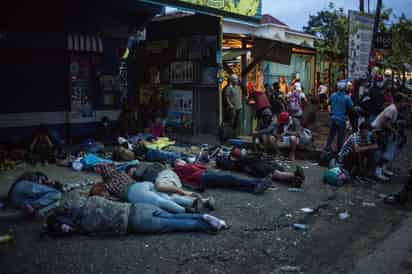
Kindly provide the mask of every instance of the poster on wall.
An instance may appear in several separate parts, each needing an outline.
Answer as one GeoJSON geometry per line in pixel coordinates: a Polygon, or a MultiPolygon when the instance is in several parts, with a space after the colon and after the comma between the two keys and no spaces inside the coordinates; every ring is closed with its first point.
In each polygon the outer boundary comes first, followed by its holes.
{"type": "Polygon", "coordinates": [[[70,118],[73,120],[87,121],[95,117],[95,112],[93,108],[92,101],[92,95],[90,85],[90,66],[89,59],[85,56],[79,56],[77,57],[72,57],[70,67],[70,89],[71,109],[70,118]]]}
{"type": "Polygon", "coordinates": [[[351,10],[349,13],[349,47],[348,70],[348,74],[349,78],[358,79],[367,78],[368,72],[369,59],[373,36],[374,21],[374,17],[370,14],[366,14],[351,10]]]}
{"type": "Polygon", "coordinates": [[[229,16],[233,15],[245,17],[256,18],[256,19],[260,17],[262,12],[262,0],[142,0],[148,2],[156,2],[160,4],[166,4],[172,6],[181,7],[185,7],[190,8],[196,10],[201,10],[216,14],[218,15],[229,16]]]}
{"type": "Polygon", "coordinates": [[[167,124],[170,126],[180,128],[192,128],[193,120],[193,92],[190,90],[170,90],[168,93],[169,108],[167,114],[167,124]]]}

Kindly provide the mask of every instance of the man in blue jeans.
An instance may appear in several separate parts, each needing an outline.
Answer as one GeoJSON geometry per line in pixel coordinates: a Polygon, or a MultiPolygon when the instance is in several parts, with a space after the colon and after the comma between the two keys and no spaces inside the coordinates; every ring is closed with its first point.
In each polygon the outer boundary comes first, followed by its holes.
{"type": "Polygon", "coordinates": [[[153,205],[141,203],[132,204],[116,202],[108,200],[102,197],[95,196],[86,198],[74,193],[66,195],[62,200],[60,207],[54,211],[52,215],[48,217],[45,226],[46,230],[50,233],[56,235],[73,234],[77,233],[91,235],[125,235],[129,233],[154,233],[177,232],[198,232],[215,233],[228,228],[226,222],[216,217],[206,214],[185,214],[187,213],[173,214],[169,213],[153,205]]]}
{"type": "Polygon", "coordinates": [[[330,115],[330,129],[326,147],[325,150],[330,150],[336,134],[338,135],[337,151],[340,151],[344,141],[347,117],[348,112],[353,108],[353,103],[349,95],[346,94],[347,85],[347,81],[340,81],[337,85],[337,92],[333,93],[330,99],[330,104],[331,108],[330,115]]]}

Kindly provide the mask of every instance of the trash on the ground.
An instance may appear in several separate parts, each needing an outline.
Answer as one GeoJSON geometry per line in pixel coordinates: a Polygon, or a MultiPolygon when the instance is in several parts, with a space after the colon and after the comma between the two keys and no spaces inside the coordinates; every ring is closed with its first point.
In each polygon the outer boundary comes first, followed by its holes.
{"type": "Polygon", "coordinates": [[[305,224],[301,224],[295,223],[297,224],[293,224],[293,227],[298,230],[302,230],[306,229],[306,225],[305,224]]]}
{"type": "Polygon", "coordinates": [[[145,248],[148,248],[150,246],[147,244],[145,244],[145,248]]]}
{"type": "Polygon", "coordinates": [[[379,194],[379,196],[378,194],[379,198],[384,199],[389,196],[385,194],[379,194]]]}
{"type": "Polygon", "coordinates": [[[364,202],[363,201],[362,206],[367,207],[376,207],[376,204],[372,202],[364,202]]]}
{"type": "Polygon", "coordinates": [[[303,192],[305,191],[301,188],[288,188],[288,191],[291,192],[303,192]]]}
{"type": "Polygon", "coordinates": [[[342,220],[344,220],[350,217],[350,214],[347,212],[341,212],[343,213],[339,213],[339,218],[342,220]]]}
{"type": "Polygon", "coordinates": [[[288,272],[300,272],[300,267],[287,265],[286,266],[282,266],[280,269],[281,271],[288,272]]]}
{"type": "Polygon", "coordinates": [[[305,213],[312,213],[315,211],[313,209],[309,208],[301,208],[301,211],[305,213]]]}
{"type": "Polygon", "coordinates": [[[286,214],[285,216],[289,218],[292,218],[294,216],[291,214],[286,214]]]}
{"type": "Polygon", "coordinates": [[[10,234],[7,234],[0,236],[0,243],[7,243],[12,241],[13,239],[13,238],[10,234]]]}

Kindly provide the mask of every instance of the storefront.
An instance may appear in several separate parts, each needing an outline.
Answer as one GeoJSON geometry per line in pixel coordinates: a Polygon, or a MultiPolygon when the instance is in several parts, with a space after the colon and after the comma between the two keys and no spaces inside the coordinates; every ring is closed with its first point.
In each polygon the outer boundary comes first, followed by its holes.
{"type": "Polygon", "coordinates": [[[219,122],[219,91],[217,74],[220,66],[219,38],[220,34],[220,18],[201,14],[194,15],[175,13],[177,14],[155,18],[146,29],[147,38],[137,57],[143,65],[143,69],[140,74],[140,86],[138,100],[139,117],[145,128],[157,118],[165,119],[168,126],[173,128],[173,132],[193,134],[216,134],[219,122]]]}
{"type": "Polygon", "coordinates": [[[42,124],[54,130],[63,138],[69,138],[77,136],[91,136],[94,132],[96,124],[105,115],[115,123],[120,111],[120,97],[116,83],[119,68],[120,56],[128,40],[130,28],[138,25],[162,11],[161,7],[129,0],[122,1],[104,0],[97,5],[74,0],[64,4],[64,8],[49,1],[38,3],[25,3],[11,8],[0,23],[0,72],[2,76],[2,88],[5,92],[3,99],[0,103],[0,141],[20,141],[29,137],[37,125],[42,124]]]}

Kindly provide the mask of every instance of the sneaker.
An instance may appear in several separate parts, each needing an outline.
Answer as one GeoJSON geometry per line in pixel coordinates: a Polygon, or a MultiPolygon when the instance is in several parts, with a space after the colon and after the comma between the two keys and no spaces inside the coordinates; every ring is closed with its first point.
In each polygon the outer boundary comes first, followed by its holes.
{"type": "Polygon", "coordinates": [[[294,174],[297,177],[303,180],[305,179],[305,176],[303,168],[299,166],[297,166],[295,171],[294,174]]]}
{"type": "Polygon", "coordinates": [[[215,199],[212,197],[210,197],[206,199],[203,199],[204,204],[206,208],[207,208],[211,211],[215,210],[215,199]]]}
{"type": "Polygon", "coordinates": [[[194,201],[193,208],[195,209],[196,213],[201,213],[205,212],[205,207],[206,207],[204,202],[203,200],[198,198],[194,201]]]}
{"type": "Polygon", "coordinates": [[[389,176],[394,176],[394,173],[386,167],[383,167],[382,170],[384,174],[384,175],[389,176]]]}
{"type": "Polygon", "coordinates": [[[208,223],[214,228],[218,230],[218,231],[223,229],[227,229],[228,226],[227,226],[226,222],[214,216],[207,214],[203,214],[202,217],[202,219],[208,223]]]}
{"type": "Polygon", "coordinates": [[[256,194],[262,194],[272,185],[272,181],[271,178],[267,177],[268,178],[265,178],[259,183],[255,186],[253,191],[255,195],[256,194]]]}
{"type": "Polygon", "coordinates": [[[375,173],[375,178],[382,181],[387,181],[390,179],[383,174],[383,169],[381,167],[377,167],[375,173]]]}

